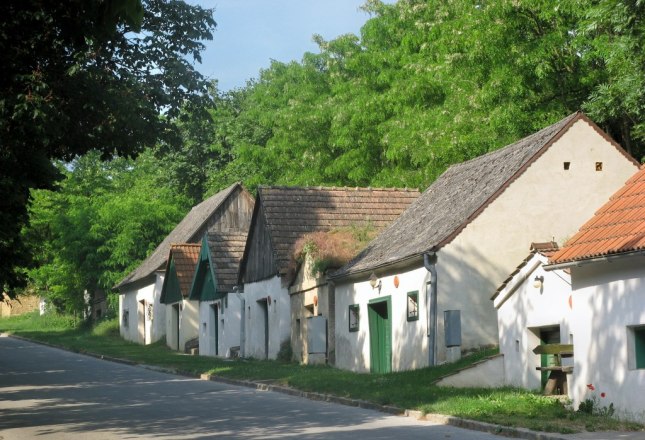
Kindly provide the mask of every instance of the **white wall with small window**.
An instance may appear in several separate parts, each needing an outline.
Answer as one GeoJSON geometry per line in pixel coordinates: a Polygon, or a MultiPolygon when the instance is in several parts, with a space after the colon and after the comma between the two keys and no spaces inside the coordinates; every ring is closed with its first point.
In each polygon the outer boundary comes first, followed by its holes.
{"type": "Polygon", "coordinates": [[[602,262],[589,263],[571,267],[573,287],[573,314],[570,331],[575,335],[574,353],[575,367],[570,392],[575,408],[586,399],[597,399],[600,406],[608,407],[612,402],[618,416],[641,422],[645,422],[645,400],[642,395],[645,388],[645,256],[633,255],[602,262]]]}
{"type": "MultiPolygon", "coordinates": [[[[543,267],[548,261],[547,257],[539,253],[533,253],[497,293],[492,302],[497,310],[500,353],[504,355],[504,381],[508,385],[538,390],[542,385],[542,374],[535,368],[542,366],[542,357],[532,351],[539,345],[546,342],[544,335],[558,333],[557,340],[549,340],[549,343],[573,344],[570,328],[574,308],[570,275],[564,270],[545,271],[543,267]]],[[[567,363],[570,359],[563,359],[563,364],[567,363]]]]}
{"type": "Polygon", "coordinates": [[[429,273],[422,267],[408,271],[376,277],[372,286],[369,280],[340,283],[336,284],[335,313],[336,367],[359,372],[368,372],[372,370],[371,355],[370,312],[370,308],[381,301],[387,304],[387,319],[391,328],[390,341],[391,371],[398,371],[422,368],[428,365],[428,347],[426,295],[426,284],[429,279],[429,273]]]}

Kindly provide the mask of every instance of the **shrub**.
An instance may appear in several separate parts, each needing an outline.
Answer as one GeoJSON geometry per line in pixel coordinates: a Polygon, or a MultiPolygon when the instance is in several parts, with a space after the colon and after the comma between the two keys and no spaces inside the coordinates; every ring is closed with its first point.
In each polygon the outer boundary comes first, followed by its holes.
{"type": "Polygon", "coordinates": [[[284,340],[280,345],[280,349],[277,355],[277,360],[283,362],[291,362],[293,359],[293,352],[290,340],[284,340]]]}

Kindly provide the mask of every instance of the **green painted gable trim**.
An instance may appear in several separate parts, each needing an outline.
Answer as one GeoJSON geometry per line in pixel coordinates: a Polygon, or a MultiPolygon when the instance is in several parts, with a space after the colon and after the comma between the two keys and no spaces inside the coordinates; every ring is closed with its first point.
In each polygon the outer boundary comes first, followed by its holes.
{"type": "Polygon", "coordinates": [[[161,292],[160,302],[164,304],[170,304],[179,302],[183,299],[181,293],[179,280],[176,271],[174,260],[171,256],[168,266],[168,268],[161,292]]]}
{"type": "Polygon", "coordinates": [[[190,289],[189,299],[201,301],[210,301],[223,298],[224,294],[217,292],[217,280],[215,266],[211,260],[211,255],[206,234],[202,240],[202,245],[195,273],[190,289]]]}

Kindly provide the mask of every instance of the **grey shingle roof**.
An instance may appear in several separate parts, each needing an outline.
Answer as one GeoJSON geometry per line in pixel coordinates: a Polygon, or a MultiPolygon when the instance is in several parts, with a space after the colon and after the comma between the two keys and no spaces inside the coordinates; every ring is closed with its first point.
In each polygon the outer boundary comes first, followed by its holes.
{"type": "Polygon", "coordinates": [[[420,195],[417,189],[339,188],[311,187],[259,187],[258,192],[258,203],[262,204],[268,229],[270,233],[272,246],[276,256],[278,271],[285,272],[289,264],[296,241],[306,233],[323,231],[329,231],[333,229],[368,225],[380,231],[397,218],[420,195]]]}
{"type": "Polygon", "coordinates": [[[450,167],[395,221],[387,228],[355,258],[343,267],[331,275],[332,279],[366,271],[420,257],[423,253],[438,249],[447,244],[532,163],[536,159],[575,122],[581,118],[595,126],[583,113],[577,112],[548,127],[505,147],[483,155],[479,157],[450,167]]]}
{"type": "Polygon", "coordinates": [[[231,292],[237,283],[237,279],[240,261],[242,257],[246,243],[247,233],[239,232],[230,232],[219,231],[215,232],[209,232],[207,237],[211,260],[215,267],[215,271],[217,282],[217,292],[231,292]]]}
{"type": "Polygon", "coordinates": [[[168,256],[171,244],[178,243],[198,243],[201,239],[200,229],[206,224],[208,220],[216,211],[233,191],[241,183],[236,183],[219,192],[195,206],[191,210],[181,221],[147,258],[133,271],[129,274],[115,287],[120,289],[130,284],[147,277],[159,269],[165,266],[168,256]]]}

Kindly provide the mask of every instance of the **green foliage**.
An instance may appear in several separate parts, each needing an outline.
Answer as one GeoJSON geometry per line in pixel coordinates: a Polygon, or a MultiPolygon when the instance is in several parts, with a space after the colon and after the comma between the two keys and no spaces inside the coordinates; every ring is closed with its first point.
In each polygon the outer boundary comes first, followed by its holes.
{"type": "Polygon", "coordinates": [[[111,319],[105,319],[98,323],[93,327],[91,331],[92,335],[104,337],[120,337],[119,321],[116,317],[111,319]]]}
{"type": "MultiPolygon", "coordinates": [[[[3,55],[3,67],[0,71],[0,177],[0,289],[24,286],[24,267],[30,265],[30,255],[19,233],[27,221],[27,208],[30,201],[30,189],[51,189],[61,176],[50,160],[72,161],[76,156],[92,150],[100,151],[104,159],[116,153],[123,155],[135,155],[160,141],[174,143],[179,139],[174,121],[182,116],[179,109],[189,107],[194,118],[207,115],[204,109],[210,104],[206,81],[195,70],[189,58],[199,61],[204,39],[210,39],[215,24],[211,11],[179,1],[147,0],[72,0],[63,2],[0,2],[0,51],[3,55]]],[[[82,222],[92,220],[80,212],[74,221],[82,222]]]]}
{"type": "Polygon", "coordinates": [[[223,168],[212,168],[209,179],[219,187],[236,177],[252,188],[260,184],[426,187],[448,167],[510,143],[583,108],[638,158],[643,144],[645,89],[642,24],[643,4],[617,0],[591,4],[577,0],[536,2],[520,0],[482,3],[403,0],[391,5],[372,0],[364,8],[374,16],[362,27],[360,37],[346,34],[328,42],[315,35],[321,53],[304,55],[300,62],[284,63],[275,62],[244,88],[218,97],[220,105],[212,117],[224,125],[217,142],[231,154],[223,168]]]}
{"type": "Polygon", "coordinates": [[[163,170],[150,153],[144,153],[135,160],[118,158],[108,162],[102,161],[98,152],[90,152],[60,170],[66,175],[56,192],[40,190],[34,192],[34,200],[31,210],[31,224],[23,233],[39,264],[28,272],[36,290],[51,302],[58,311],[81,312],[84,307],[84,294],[86,290],[91,297],[99,291],[108,291],[151,252],[184,215],[189,205],[186,198],[176,194],[169,187],[162,184],[163,170]]]}
{"type": "MultiPolygon", "coordinates": [[[[645,14],[645,4],[639,1],[615,0],[605,0],[584,8],[584,15],[579,27],[578,44],[582,59],[596,75],[593,90],[584,104],[585,110],[599,123],[607,127],[611,134],[622,143],[625,148],[637,158],[641,158],[645,153],[645,81],[643,41],[645,41],[645,24],[642,19],[645,14]]],[[[581,2],[574,2],[578,6],[588,4],[581,2]]]]}
{"type": "Polygon", "coordinates": [[[277,360],[281,362],[293,362],[293,352],[291,342],[288,338],[280,344],[280,348],[277,354],[277,360]]]}
{"type": "MultiPolygon", "coordinates": [[[[475,3],[466,1],[400,0],[393,5],[371,0],[364,7],[372,16],[357,35],[348,34],[329,41],[314,35],[320,53],[305,53],[299,62],[274,62],[243,88],[223,93],[194,74],[184,55],[198,59],[202,38],[209,38],[214,23],[210,12],[178,2],[145,0],[140,33],[126,33],[137,24],[136,0],[111,0],[107,10],[71,9],[66,3],[38,12],[37,5],[6,3],[0,9],[10,19],[0,25],[0,47],[11,62],[1,73],[0,124],[0,140],[8,153],[0,161],[0,189],[5,196],[0,214],[0,283],[18,285],[26,273],[60,310],[81,310],[83,293],[109,288],[153,249],[188,207],[235,181],[241,181],[252,191],[261,184],[426,187],[449,166],[504,146],[581,108],[638,158],[645,154],[645,53],[642,49],[644,3],[624,0],[593,2],[548,0],[540,2],[522,0],[475,3]],[[27,189],[49,187],[56,176],[66,176],[60,187],[63,194],[33,191],[32,225],[23,232],[29,248],[17,233],[26,222],[27,189]],[[58,19],[71,21],[70,34],[34,32],[30,29],[58,30],[58,19]],[[137,153],[155,145],[135,163],[119,156],[137,153]],[[67,166],[52,167],[49,158],[65,158],[67,166]],[[93,148],[98,152],[80,160],[76,155],[93,148]],[[108,156],[116,159],[103,166],[100,161],[108,156]],[[30,265],[30,253],[35,256],[35,267],[30,265]]],[[[343,261],[341,249],[326,250],[317,242],[314,270],[320,272],[343,261]]],[[[95,3],[72,1],[75,6],[95,3]]]]}

